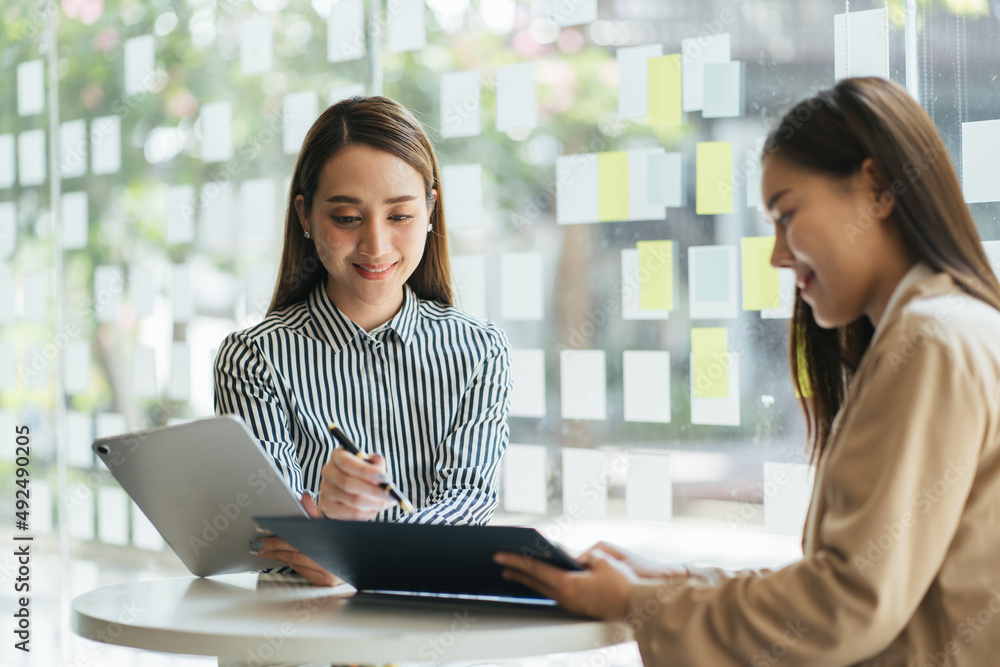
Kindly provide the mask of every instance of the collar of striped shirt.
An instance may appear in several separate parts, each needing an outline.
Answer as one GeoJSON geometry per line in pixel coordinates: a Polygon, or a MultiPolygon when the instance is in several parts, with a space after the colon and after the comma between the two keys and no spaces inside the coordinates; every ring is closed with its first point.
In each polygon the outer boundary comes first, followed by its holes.
{"type": "Polygon", "coordinates": [[[320,281],[308,297],[308,307],[316,326],[326,339],[339,352],[358,335],[371,337],[385,328],[394,331],[403,343],[408,346],[413,339],[420,318],[419,299],[408,285],[404,284],[404,300],[400,311],[386,323],[370,332],[366,332],[338,309],[329,296],[325,288],[325,281],[320,281]]]}

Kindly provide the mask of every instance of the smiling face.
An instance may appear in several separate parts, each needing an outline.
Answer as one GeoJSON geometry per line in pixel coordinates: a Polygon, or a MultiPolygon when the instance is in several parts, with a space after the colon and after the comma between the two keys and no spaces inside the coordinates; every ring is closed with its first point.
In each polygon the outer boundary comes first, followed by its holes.
{"type": "Polygon", "coordinates": [[[321,262],[328,272],[327,291],[337,308],[365,330],[376,328],[393,317],[403,303],[403,285],[420,263],[427,240],[429,220],[433,202],[428,202],[423,179],[415,169],[398,157],[362,144],[350,146],[336,153],[323,167],[310,211],[306,213],[304,197],[300,195],[296,198],[295,205],[302,228],[310,233],[321,262]]]}

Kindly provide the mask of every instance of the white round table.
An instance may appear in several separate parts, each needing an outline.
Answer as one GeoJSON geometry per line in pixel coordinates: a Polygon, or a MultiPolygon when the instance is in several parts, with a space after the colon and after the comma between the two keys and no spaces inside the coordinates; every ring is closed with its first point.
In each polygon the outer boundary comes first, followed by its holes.
{"type": "Polygon", "coordinates": [[[183,577],[106,586],[78,596],[72,603],[72,630],[80,636],[97,641],[162,652],[215,656],[255,665],[327,661],[337,664],[384,664],[398,662],[496,659],[596,649],[634,639],[627,624],[581,619],[557,608],[457,600],[414,600],[391,596],[353,596],[351,587],[321,588],[296,582],[276,581],[248,573],[207,578],[183,577]]]}

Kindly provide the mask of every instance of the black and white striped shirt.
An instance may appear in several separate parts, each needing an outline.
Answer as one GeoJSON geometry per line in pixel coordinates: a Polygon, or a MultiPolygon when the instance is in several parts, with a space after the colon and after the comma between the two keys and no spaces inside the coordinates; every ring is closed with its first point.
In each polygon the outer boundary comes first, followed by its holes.
{"type": "Polygon", "coordinates": [[[509,440],[510,351],[505,334],[492,323],[484,323],[455,308],[420,299],[405,285],[403,307],[389,322],[367,333],[337,309],[321,282],[306,299],[269,315],[261,323],[225,337],[215,362],[215,412],[240,414],[296,492],[319,490],[321,468],[328,459],[333,443],[326,426],[333,420],[365,453],[379,453],[385,458],[389,475],[418,510],[415,514],[402,517],[398,505],[379,514],[377,520],[457,524],[486,524],[496,508],[500,460],[509,440]]]}

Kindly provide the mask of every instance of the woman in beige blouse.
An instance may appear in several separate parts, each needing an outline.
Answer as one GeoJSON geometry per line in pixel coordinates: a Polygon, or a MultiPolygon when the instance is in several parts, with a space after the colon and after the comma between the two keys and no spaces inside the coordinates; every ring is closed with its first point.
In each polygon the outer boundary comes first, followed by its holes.
{"type": "Polygon", "coordinates": [[[629,622],[646,665],[998,665],[1000,654],[1000,292],[943,143],[926,113],[899,85],[877,78],[848,79],[794,107],[768,136],[763,156],[763,200],[777,233],[771,264],[796,271],[796,307],[790,330],[791,377],[802,395],[817,471],[799,562],[771,571],[680,570],[654,564],[604,543],[582,556],[589,569],[573,574],[515,554],[497,554],[507,577],[521,581],[583,615],[629,622]]]}

